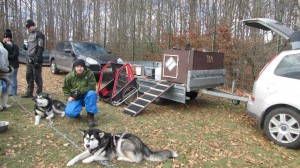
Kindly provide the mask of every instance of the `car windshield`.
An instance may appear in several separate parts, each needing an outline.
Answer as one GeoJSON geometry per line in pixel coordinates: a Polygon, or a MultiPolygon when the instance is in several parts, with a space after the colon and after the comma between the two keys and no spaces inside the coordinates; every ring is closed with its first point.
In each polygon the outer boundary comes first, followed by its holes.
{"type": "Polygon", "coordinates": [[[74,42],[73,44],[74,50],[76,53],[81,54],[91,53],[102,54],[107,54],[108,52],[102,47],[98,44],[94,43],[86,43],[78,42],[74,42]]]}

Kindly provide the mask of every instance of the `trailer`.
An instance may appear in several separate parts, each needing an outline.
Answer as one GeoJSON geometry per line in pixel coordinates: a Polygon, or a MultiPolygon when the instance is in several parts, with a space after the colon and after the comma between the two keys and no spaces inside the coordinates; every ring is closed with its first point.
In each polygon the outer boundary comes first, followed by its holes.
{"type": "Polygon", "coordinates": [[[242,101],[247,102],[250,97],[242,97],[234,95],[234,80],[232,87],[232,92],[228,93],[217,89],[216,88],[225,86],[226,75],[226,71],[223,64],[224,60],[224,54],[217,52],[203,52],[193,49],[189,50],[163,50],[162,62],[142,61],[133,61],[125,62],[131,65],[136,78],[139,90],[139,96],[125,108],[123,112],[131,116],[136,116],[152,102],[159,104],[165,100],[169,100],[181,103],[185,103],[189,100],[195,99],[200,94],[206,94],[231,99],[233,103],[237,105],[242,101]]]}

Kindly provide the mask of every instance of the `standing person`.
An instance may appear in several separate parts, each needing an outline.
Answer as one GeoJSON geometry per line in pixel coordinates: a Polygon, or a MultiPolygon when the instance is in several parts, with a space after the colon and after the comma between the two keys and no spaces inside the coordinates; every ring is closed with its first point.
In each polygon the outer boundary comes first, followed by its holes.
{"type": "Polygon", "coordinates": [[[13,67],[14,69],[11,75],[11,82],[12,82],[10,91],[9,95],[12,96],[18,95],[17,94],[18,83],[17,80],[17,76],[19,65],[19,58],[18,60],[19,52],[19,48],[12,40],[12,34],[10,30],[11,29],[7,29],[4,34],[2,42],[3,42],[5,48],[8,52],[8,57],[9,65],[13,67]]]}
{"type": "Polygon", "coordinates": [[[74,70],[68,74],[67,75],[64,80],[63,87],[62,87],[64,94],[67,98],[68,101],[66,107],[65,112],[68,117],[75,118],[79,117],[82,109],[82,106],[85,106],[85,110],[87,111],[88,125],[89,127],[93,127],[96,126],[94,119],[94,114],[98,114],[97,99],[97,93],[95,92],[96,88],[96,80],[94,75],[92,71],[86,68],[85,61],[81,59],[79,59],[75,61],[74,66],[74,70]]]}
{"type": "Polygon", "coordinates": [[[41,95],[43,87],[42,72],[42,65],[43,61],[42,54],[44,49],[45,37],[38,29],[33,21],[33,20],[28,19],[26,22],[26,27],[29,33],[28,41],[27,50],[28,55],[27,62],[26,76],[27,84],[27,89],[25,93],[20,97],[24,98],[28,98],[33,97],[34,85],[34,81],[36,82],[37,88],[36,93],[41,95]]]}

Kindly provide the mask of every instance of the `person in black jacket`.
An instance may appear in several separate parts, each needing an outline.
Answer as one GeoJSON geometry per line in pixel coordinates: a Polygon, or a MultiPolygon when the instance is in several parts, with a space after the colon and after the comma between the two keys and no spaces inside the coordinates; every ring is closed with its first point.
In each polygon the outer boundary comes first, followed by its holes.
{"type": "Polygon", "coordinates": [[[33,21],[34,20],[27,20],[26,23],[26,27],[29,33],[29,36],[27,40],[28,42],[27,46],[25,50],[27,49],[28,55],[27,61],[26,78],[28,86],[27,87],[27,91],[20,97],[24,98],[28,98],[33,97],[34,84],[34,80],[37,86],[36,94],[38,94],[38,95],[42,93],[43,86],[42,73],[42,65],[43,61],[42,54],[44,49],[45,41],[45,37],[38,29],[33,21]]]}
{"type": "Polygon", "coordinates": [[[19,52],[19,48],[12,40],[12,34],[10,29],[6,29],[5,34],[4,32],[3,40],[2,40],[4,48],[8,51],[8,57],[9,65],[13,67],[14,69],[12,73],[11,74],[11,87],[9,95],[12,96],[18,95],[17,94],[17,90],[18,86],[17,77],[19,65],[19,58],[18,60],[19,52]]]}

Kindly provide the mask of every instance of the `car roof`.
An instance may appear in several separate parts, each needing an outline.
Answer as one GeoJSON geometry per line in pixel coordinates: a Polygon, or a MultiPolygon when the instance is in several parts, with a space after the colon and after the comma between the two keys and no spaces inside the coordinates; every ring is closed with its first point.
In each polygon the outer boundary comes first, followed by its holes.
{"type": "Polygon", "coordinates": [[[90,43],[97,44],[99,43],[87,41],[78,41],[75,40],[73,41],[74,40],[70,41],[65,40],[67,41],[61,41],[64,42],[69,42],[73,43],[71,42],[82,43],[90,43]]]}

